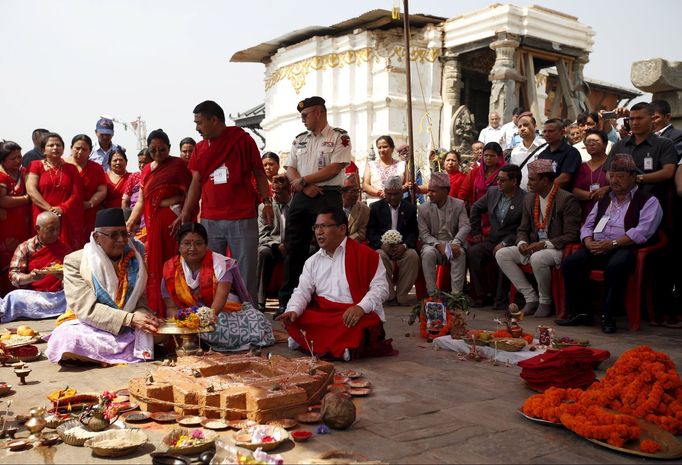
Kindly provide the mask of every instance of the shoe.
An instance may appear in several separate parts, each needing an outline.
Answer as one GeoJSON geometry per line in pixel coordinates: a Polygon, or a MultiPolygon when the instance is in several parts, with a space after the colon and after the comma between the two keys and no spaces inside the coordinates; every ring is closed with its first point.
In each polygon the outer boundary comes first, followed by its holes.
{"type": "Polygon", "coordinates": [[[602,332],[606,334],[612,334],[616,332],[616,325],[614,319],[610,317],[606,316],[602,316],[601,327],[602,332]]]}
{"type": "Polygon", "coordinates": [[[351,354],[349,348],[345,348],[343,353],[343,357],[342,357],[345,362],[349,362],[351,359],[351,354]]]}
{"type": "Polygon", "coordinates": [[[294,350],[298,349],[300,346],[292,337],[288,337],[287,341],[287,345],[289,349],[294,350]]]}
{"type": "Polygon", "coordinates": [[[273,319],[278,317],[283,314],[286,310],[286,305],[280,305],[276,311],[273,317],[273,319]]]}
{"type": "Polygon", "coordinates": [[[566,319],[560,319],[554,320],[557,325],[562,326],[578,326],[582,325],[586,326],[590,326],[594,323],[590,315],[582,313],[583,314],[577,314],[566,319]]]}
{"type": "Polygon", "coordinates": [[[657,326],[663,326],[667,328],[671,328],[678,329],[682,328],[682,321],[679,321],[675,322],[666,322],[659,325],[657,326]]]}
{"type": "Polygon", "coordinates": [[[545,318],[550,316],[553,312],[553,308],[551,304],[540,304],[535,313],[535,318],[545,318]]]}
{"type": "Polygon", "coordinates": [[[540,305],[538,301],[533,301],[535,302],[527,302],[523,308],[523,312],[524,316],[530,316],[534,314],[540,305]]]}

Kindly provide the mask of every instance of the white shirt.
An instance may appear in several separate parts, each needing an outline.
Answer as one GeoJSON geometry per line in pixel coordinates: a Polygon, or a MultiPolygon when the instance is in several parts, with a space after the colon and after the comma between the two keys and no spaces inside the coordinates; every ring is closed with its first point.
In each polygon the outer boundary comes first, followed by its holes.
{"type": "Polygon", "coordinates": [[[400,205],[400,203],[397,208],[393,208],[389,203],[389,207],[391,214],[391,229],[393,230],[397,230],[398,228],[397,223],[398,225],[398,217],[400,205]]]}
{"type": "MultiPolygon", "coordinates": [[[[338,163],[347,166],[351,160],[351,147],[349,135],[344,131],[327,125],[316,137],[311,130],[296,137],[293,144],[285,166],[296,168],[301,176],[313,174],[331,164],[338,163]]],[[[345,176],[343,168],[336,176],[316,184],[319,186],[329,186],[342,187],[345,176]]]]}
{"type": "MultiPolygon", "coordinates": [[[[338,303],[348,303],[349,306],[354,305],[345,271],[345,259],[346,237],[337,248],[331,258],[322,248],[306,261],[299,282],[288,303],[286,311],[294,311],[300,316],[311,301],[313,294],[338,303]]],[[[388,298],[389,294],[385,268],[381,260],[378,260],[378,265],[375,274],[370,283],[368,292],[358,304],[366,314],[374,311],[382,321],[386,321],[382,302],[388,298]]]]}
{"type": "Polygon", "coordinates": [[[505,133],[502,127],[494,128],[489,126],[480,131],[478,140],[486,144],[490,142],[496,142],[501,145],[504,150],[506,146],[505,137],[505,133]]]}
{"type": "Polygon", "coordinates": [[[512,144],[512,140],[515,134],[518,134],[518,129],[516,124],[512,120],[501,127],[501,128],[505,136],[505,142],[506,148],[515,148],[512,144]]]}
{"type": "MultiPolygon", "coordinates": [[[[529,147],[526,147],[523,141],[515,147],[512,151],[510,159],[510,163],[520,166],[529,154],[545,143],[544,139],[537,135],[529,147]]],[[[537,159],[542,151],[538,151],[533,156],[523,167],[521,170],[522,176],[520,187],[525,190],[527,189],[528,164],[537,159]]]]}
{"type": "Polygon", "coordinates": [[[95,144],[90,154],[89,159],[101,165],[104,171],[107,172],[110,170],[109,159],[111,155],[118,147],[117,145],[112,142],[109,150],[105,150],[100,147],[99,143],[95,144]]]}

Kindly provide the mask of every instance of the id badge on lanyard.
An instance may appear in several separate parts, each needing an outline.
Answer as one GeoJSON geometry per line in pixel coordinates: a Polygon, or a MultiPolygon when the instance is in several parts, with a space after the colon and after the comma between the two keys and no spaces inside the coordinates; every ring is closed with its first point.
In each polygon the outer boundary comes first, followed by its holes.
{"type": "Polygon", "coordinates": [[[647,154],[647,155],[644,159],[644,170],[647,171],[652,171],[653,169],[653,158],[649,155],[651,154],[647,154]]]}
{"type": "Polygon", "coordinates": [[[213,173],[213,181],[215,185],[224,184],[228,183],[229,176],[229,172],[227,167],[223,165],[215,170],[213,173]]]}

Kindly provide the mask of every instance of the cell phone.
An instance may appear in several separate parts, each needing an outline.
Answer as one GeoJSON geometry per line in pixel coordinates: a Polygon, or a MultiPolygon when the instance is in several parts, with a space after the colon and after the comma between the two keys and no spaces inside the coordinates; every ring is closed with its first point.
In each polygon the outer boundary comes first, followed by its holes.
{"type": "Polygon", "coordinates": [[[630,132],[631,130],[630,124],[629,122],[629,118],[627,117],[625,118],[623,118],[623,126],[626,131],[630,132]]]}
{"type": "Polygon", "coordinates": [[[617,119],[617,116],[615,111],[606,111],[602,113],[602,117],[604,120],[611,119],[617,119]]]}

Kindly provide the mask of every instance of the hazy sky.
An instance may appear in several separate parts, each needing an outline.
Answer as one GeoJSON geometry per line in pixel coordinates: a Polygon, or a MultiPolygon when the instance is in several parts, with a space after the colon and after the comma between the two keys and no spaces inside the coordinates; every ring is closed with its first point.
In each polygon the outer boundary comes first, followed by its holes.
{"type": "MultiPolygon", "coordinates": [[[[94,136],[94,127],[99,115],[109,115],[128,122],[140,115],[147,123],[147,130],[162,128],[170,135],[174,155],[178,153],[177,144],[183,136],[197,137],[192,120],[192,109],[200,100],[213,99],[220,103],[228,114],[242,111],[262,102],[264,91],[264,66],[260,64],[230,63],[229,59],[234,52],[310,25],[328,26],[376,8],[391,9],[394,0],[309,1],[257,0],[240,1],[178,0],[0,0],[0,56],[3,71],[0,80],[0,138],[18,141],[25,151],[31,149],[30,132],[38,126],[59,132],[66,140],[81,132],[94,136]]],[[[586,76],[630,87],[630,66],[633,61],[656,57],[681,60],[679,20],[682,15],[682,3],[676,0],[622,1],[614,2],[577,0],[569,1],[535,0],[527,3],[515,2],[519,6],[537,4],[577,16],[581,22],[592,27],[596,34],[591,59],[585,70],[586,76]]],[[[411,0],[410,12],[451,17],[489,5],[489,1],[411,0]]],[[[114,141],[134,151],[136,147],[134,136],[117,125],[114,141]]]]}

